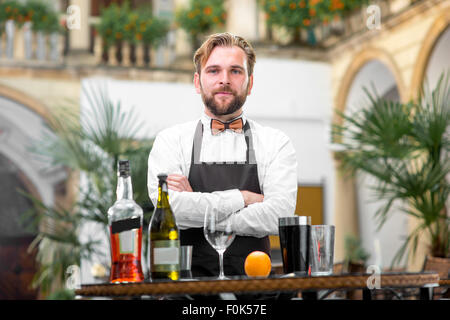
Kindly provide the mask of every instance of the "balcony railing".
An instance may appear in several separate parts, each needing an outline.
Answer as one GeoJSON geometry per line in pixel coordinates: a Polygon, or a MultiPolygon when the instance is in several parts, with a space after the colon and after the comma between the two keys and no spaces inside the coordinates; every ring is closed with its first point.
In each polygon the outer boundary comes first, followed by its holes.
{"type": "Polygon", "coordinates": [[[154,64],[155,56],[154,50],[148,46],[144,46],[143,44],[139,44],[133,45],[126,42],[119,43],[106,48],[101,37],[99,35],[95,35],[94,40],[94,50],[95,60],[97,64],[112,66],[118,66],[129,67],[133,66],[138,67],[149,67],[154,64]]]}
{"type": "MultiPolygon", "coordinates": [[[[46,33],[33,31],[29,22],[25,23],[20,29],[12,20],[6,22],[0,36],[0,60],[4,63],[41,63],[62,64],[65,59],[64,55],[65,39],[64,35],[57,33],[46,34],[46,33]]],[[[96,35],[94,38],[94,49],[95,63],[101,65],[131,67],[150,67],[155,65],[158,53],[154,49],[141,44],[135,45],[130,45],[124,41],[120,46],[115,45],[106,50],[104,49],[103,42],[100,36],[96,35]]],[[[167,50],[163,50],[158,54],[167,55],[167,50]]],[[[169,57],[163,57],[162,61],[167,61],[169,57]]]]}
{"type": "Polygon", "coordinates": [[[360,8],[346,14],[345,16],[334,19],[326,23],[320,24],[306,28],[306,27],[299,29],[297,34],[288,34],[284,28],[279,26],[268,27],[269,40],[274,43],[282,45],[293,45],[299,47],[306,47],[328,49],[341,42],[358,34],[371,30],[379,30],[383,23],[387,21],[392,17],[408,7],[425,0],[372,0],[369,5],[365,5],[360,8]]]}
{"type": "MultiPolygon", "coordinates": [[[[65,45],[66,37],[59,33],[48,34],[33,31],[30,22],[26,22],[19,28],[13,20],[8,20],[0,32],[0,60],[3,64],[20,62],[62,64],[65,62],[64,51],[68,49],[70,55],[70,49],[65,45]]],[[[164,46],[156,49],[139,43],[134,46],[125,42],[116,44],[106,48],[101,37],[97,34],[92,34],[91,51],[93,55],[90,63],[97,65],[108,66],[139,67],[145,68],[160,67],[172,67],[175,61],[175,37],[173,32],[167,39],[164,46]]],[[[348,15],[343,19],[332,21],[326,25],[321,25],[308,29],[300,30],[301,45],[306,44],[311,47],[327,49],[358,33],[362,33],[367,30],[367,7],[364,7],[348,15]]],[[[380,8],[382,22],[408,7],[426,0],[379,0],[372,2],[380,8]]],[[[270,44],[285,44],[289,42],[289,37],[283,36],[283,31],[278,28],[271,31],[268,38],[270,44]]],[[[98,18],[89,22],[90,28],[98,23],[98,18]]]]}
{"type": "Polygon", "coordinates": [[[20,29],[13,20],[7,20],[5,24],[4,28],[1,32],[0,41],[0,58],[3,60],[18,62],[31,61],[42,61],[56,63],[61,63],[63,58],[64,42],[64,37],[58,33],[47,34],[42,32],[34,32],[31,27],[31,22],[26,22],[20,29]]]}

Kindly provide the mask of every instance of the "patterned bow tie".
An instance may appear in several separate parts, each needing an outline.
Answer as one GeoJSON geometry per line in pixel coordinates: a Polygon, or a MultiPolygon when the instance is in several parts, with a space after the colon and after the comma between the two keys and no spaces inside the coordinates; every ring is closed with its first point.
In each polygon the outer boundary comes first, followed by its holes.
{"type": "Polygon", "coordinates": [[[224,123],[219,120],[213,119],[211,121],[211,131],[213,135],[215,135],[225,130],[226,129],[230,129],[236,132],[237,133],[242,133],[243,126],[243,122],[242,118],[239,118],[233,121],[224,123]]]}

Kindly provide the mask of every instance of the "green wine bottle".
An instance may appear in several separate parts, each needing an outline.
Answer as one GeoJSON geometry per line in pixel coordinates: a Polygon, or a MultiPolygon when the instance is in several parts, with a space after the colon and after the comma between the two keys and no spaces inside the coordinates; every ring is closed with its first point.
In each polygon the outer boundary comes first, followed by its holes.
{"type": "Polygon", "coordinates": [[[159,174],[158,201],[150,222],[149,229],[150,253],[149,257],[150,277],[153,280],[163,279],[168,280],[178,280],[180,276],[180,251],[179,230],[176,224],[175,217],[171,209],[169,202],[167,180],[167,174],[159,174]]]}

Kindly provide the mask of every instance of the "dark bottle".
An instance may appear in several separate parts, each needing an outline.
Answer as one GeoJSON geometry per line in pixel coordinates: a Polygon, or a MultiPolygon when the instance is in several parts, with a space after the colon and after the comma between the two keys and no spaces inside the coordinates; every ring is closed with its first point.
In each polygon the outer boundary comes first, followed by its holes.
{"type": "Polygon", "coordinates": [[[158,201],[150,222],[149,228],[150,254],[149,260],[150,272],[150,278],[153,280],[163,279],[168,280],[178,280],[180,276],[180,251],[179,230],[176,224],[176,220],[169,203],[167,180],[167,174],[159,174],[158,201]]]}
{"type": "Polygon", "coordinates": [[[108,221],[110,230],[111,258],[110,282],[116,283],[119,282],[139,282],[144,280],[144,277],[141,264],[142,236],[143,210],[133,199],[133,194],[129,162],[128,160],[119,160],[118,168],[117,199],[113,206],[108,209],[108,221]]]}

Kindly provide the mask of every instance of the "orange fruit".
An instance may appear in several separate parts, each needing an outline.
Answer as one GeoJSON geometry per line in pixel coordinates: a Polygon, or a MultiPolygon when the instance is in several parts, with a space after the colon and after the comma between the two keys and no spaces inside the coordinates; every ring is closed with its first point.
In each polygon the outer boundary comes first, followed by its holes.
{"type": "Polygon", "coordinates": [[[247,276],[254,277],[266,277],[270,274],[271,268],[271,260],[269,256],[265,252],[259,251],[253,251],[246,257],[244,265],[244,269],[247,276]]]}

